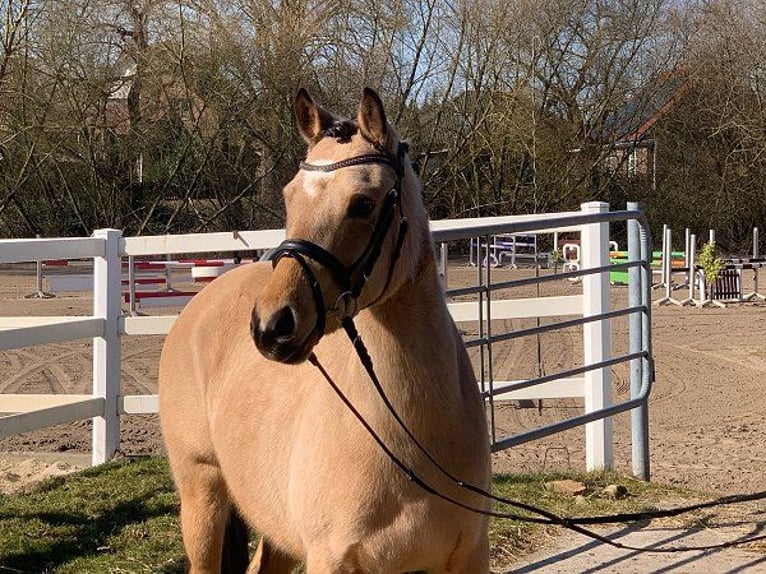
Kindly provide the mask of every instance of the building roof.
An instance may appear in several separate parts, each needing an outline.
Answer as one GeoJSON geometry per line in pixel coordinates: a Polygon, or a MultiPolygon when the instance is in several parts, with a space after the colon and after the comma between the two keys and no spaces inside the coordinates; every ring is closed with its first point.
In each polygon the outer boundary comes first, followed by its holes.
{"type": "Polygon", "coordinates": [[[654,125],[671,111],[690,90],[692,81],[686,74],[677,71],[661,75],[655,82],[648,85],[635,97],[630,100],[606,120],[604,128],[604,139],[613,142],[640,141],[654,125]]]}

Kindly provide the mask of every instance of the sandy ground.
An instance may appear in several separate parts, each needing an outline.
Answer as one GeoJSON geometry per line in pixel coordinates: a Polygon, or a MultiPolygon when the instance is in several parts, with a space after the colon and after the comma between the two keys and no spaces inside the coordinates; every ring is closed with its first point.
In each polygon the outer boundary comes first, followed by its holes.
{"type": "MultiPolygon", "coordinates": [[[[722,493],[766,491],[766,416],[766,340],[766,304],[744,303],[717,308],[652,307],[652,318],[656,379],[650,402],[651,478],[656,481],[722,493]]],[[[91,345],[89,340],[13,350],[0,353],[0,393],[89,393],[91,385],[91,345]]],[[[64,472],[84,463],[82,457],[63,462],[28,453],[80,454],[89,452],[90,422],[82,421],[0,440],[0,491],[12,491],[49,473],[64,472]]],[[[540,336],[540,362],[537,337],[525,337],[494,351],[493,360],[496,379],[519,379],[578,365],[581,360],[582,337],[576,328],[540,336]]],[[[34,292],[34,270],[14,267],[0,270],[0,316],[53,315],[88,315],[93,300],[85,294],[62,294],[52,299],[28,299],[23,296],[34,292]]],[[[514,472],[547,469],[584,468],[584,431],[578,429],[499,453],[495,458],[495,470],[514,472]]],[[[157,364],[163,337],[126,337],[123,342],[122,384],[124,393],[156,393],[157,364]]],[[[530,404],[509,403],[496,408],[498,438],[581,412],[581,400],[553,400],[530,404]]],[[[156,415],[123,417],[121,433],[123,454],[162,453],[162,443],[156,415]]],[[[621,415],[615,418],[615,466],[619,471],[631,472],[629,415],[621,415]]],[[[616,354],[627,350],[627,318],[613,320],[612,348],[616,354]]],[[[619,365],[612,370],[615,401],[626,399],[629,386],[626,368],[619,365]]],[[[459,263],[450,269],[450,286],[464,285],[475,279],[476,270],[459,263]]],[[[542,286],[540,294],[576,294],[581,286],[559,280],[542,286]]],[[[533,321],[498,321],[493,324],[493,332],[531,326],[533,321]]],[[[530,271],[502,269],[492,271],[495,280],[526,276],[530,271]]],[[[626,288],[612,288],[612,308],[625,307],[626,288]]],[[[509,293],[512,297],[533,296],[536,288],[523,288],[509,293]]],[[[471,325],[461,325],[468,338],[476,329],[471,325]]],[[[547,572],[582,572],[543,568],[547,572]]],[[[479,355],[472,353],[478,369],[479,355]]]]}
{"type": "MultiPolygon", "coordinates": [[[[616,550],[609,546],[586,539],[576,534],[564,534],[542,549],[513,564],[512,570],[503,574],[525,574],[534,573],[557,574],[710,574],[758,574],[766,572],[766,555],[737,548],[731,549],[688,552],[677,554],[646,554],[630,551],[616,550]]],[[[666,547],[684,545],[713,545],[742,536],[744,530],[750,530],[739,526],[711,529],[689,529],[654,527],[631,528],[627,527],[611,531],[608,536],[613,540],[639,548],[666,547]]]]}

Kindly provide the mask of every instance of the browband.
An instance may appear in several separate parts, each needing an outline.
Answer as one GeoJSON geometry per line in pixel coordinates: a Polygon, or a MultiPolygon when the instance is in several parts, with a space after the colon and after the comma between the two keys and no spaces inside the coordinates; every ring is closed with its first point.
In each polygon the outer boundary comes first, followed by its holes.
{"type": "Polygon", "coordinates": [[[304,161],[300,162],[299,166],[301,170],[312,171],[328,172],[347,167],[364,164],[377,163],[386,165],[392,168],[399,175],[400,169],[395,160],[383,154],[365,154],[345,159],[334,163],[323,165],[315,164],[311,164],[304,161]]]}

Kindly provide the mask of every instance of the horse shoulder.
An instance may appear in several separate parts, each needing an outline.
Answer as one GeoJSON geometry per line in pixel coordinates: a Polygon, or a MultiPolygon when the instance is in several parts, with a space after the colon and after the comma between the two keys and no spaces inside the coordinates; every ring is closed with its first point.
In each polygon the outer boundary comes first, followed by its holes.
{"type": "Polygon", "coordinates": [[[248,337],[250,316],[254,301],[271,272],[271,265],[264,263],[254,263],[233,269],[203,288],[180,313],[169,332],[163,348],[160,364],[160,379],[175,379],[180,375],[187,379],[185,385],[190,377],[200,382],[209,381],[211,373],[225,356],[232,340],[244,334],[248,337]]]}

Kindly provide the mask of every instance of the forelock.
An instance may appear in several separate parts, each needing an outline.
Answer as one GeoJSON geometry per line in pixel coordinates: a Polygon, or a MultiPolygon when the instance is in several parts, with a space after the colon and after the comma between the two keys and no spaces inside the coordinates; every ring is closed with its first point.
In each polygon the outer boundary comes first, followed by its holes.
{"type": "Polygon", "coordinates": [[[352,136],[358,132],[358,126],[356,121],[351,119],[347,119],[345,120],[339,120],[335,122],[329,127],[322,131],[322,135],[325,137],[329,137],[337,139],[341,143],[347,143],[351,141],[352,136]]]}

